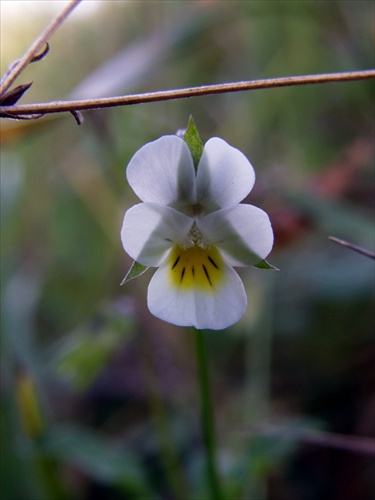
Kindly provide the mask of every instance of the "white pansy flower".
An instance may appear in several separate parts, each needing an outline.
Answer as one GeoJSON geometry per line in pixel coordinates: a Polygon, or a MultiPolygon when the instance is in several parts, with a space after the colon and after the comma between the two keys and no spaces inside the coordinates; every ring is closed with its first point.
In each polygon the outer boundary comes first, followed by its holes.
{"type": "Polygon", "coordinates": [[[164,136],[144,146],[133,156],[127,168],[127,178],[130,185],[143,203],[135,205],[126,212],[121,233],[121,238],[125,251],[136,261],[145,266],[158,267],[148,287],[148,307],[152,314],[165,321],[182,326],[193,326],[199,329],[223,329],[237,322],[245,312],[247,299],[243,284],[233,266],[251,266],[265,259],[271,250],[273,243],[273,234],[269,218],[265,212],[255,206],[239,203],[250,193],[255,181],[254,168],[243,154],[219,138],[212,138],[206,143],[196,170],[191,153],[185,141],[177,136],[164,136]]]}

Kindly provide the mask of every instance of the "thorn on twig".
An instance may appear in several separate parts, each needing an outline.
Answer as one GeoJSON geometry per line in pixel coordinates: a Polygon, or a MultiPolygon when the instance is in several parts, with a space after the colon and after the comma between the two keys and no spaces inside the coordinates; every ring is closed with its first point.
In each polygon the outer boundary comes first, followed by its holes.
{"type": "Polygon", "coordinates": [[[344,240],[342,240],[333,236],[329,236],[328,239],[332,241],[345,247],[355,251],[372,259],[375,259],[375,253],[356,245],[351,243],[344,240]]]}
{"type": "Polygon", "coordinates": [[[84,122],[84,118],[82,114],[78,111],[74,110],[72,110],[70,111],[75,120],[78,125],[80,125],[84,122]]]}
{"type": "Polygon", "coordinates": [[[0,97],[0,106],[11,106],[17,103],[24,93],[29,89],[32,84],[32,82],[26,84],[20,85],[11,90],[10,90],[0,97]]]}
{"type": "Polygon", "coordinates": [[[36,62],[41,60],[45,58],[45,56],[49,53],[50,47],[49,43],[46,40],[45,45],[46,43],[45,47],[41,53],[37,54],[31,59],[30,63],[36,62]]]}

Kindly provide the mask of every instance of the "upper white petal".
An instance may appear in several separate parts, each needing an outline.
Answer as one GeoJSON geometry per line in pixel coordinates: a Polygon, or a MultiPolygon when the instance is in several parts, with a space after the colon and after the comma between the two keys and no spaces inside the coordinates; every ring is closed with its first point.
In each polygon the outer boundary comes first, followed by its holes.
{"type": "Polygon", "coordinates": [[[195,171],[191,154],[187,145],[182,139],[176,136],[163,136],[157,140],[149,143],[140,148],[132,158],[127,168],[126,175],[130,185],[141,200],[147,202],[154,202],[166,205],[177,206],[181,203],[195,202],[195,171]]]}
{"type": "Polygon", "coordinates": [[[205,144],[203,153],[198,166],[197,175],[197,203],[201,204],[205,211],[209,212],[221,207],[225,207],[236,204],[243,200],[247,194],[251,191],[255,181],[255,173],[253,167],[245,156],[237,149],[229,145],[223,140],[219,138],[212,138],[205,144]]]}
{"type": "Polygon", "coordinates": [[[125,214],[121,234],[121,239],[125,250],[133,259],[146,266],[158,266],[164,261],[173,244],[182,244],[193,224],[194,220],[172,208],[154,203],[141,203],[130,208],[125,214]]]}
{"type": "Polygon", "coordinates": [[[221,209],[195,221],[204,238],[219,249],[221,253],[232,266],[247,266],[255,264],[267,257],[271,250],[273,245],[273,233],[271,224],[268,215],[262,210],[254,206],[246,204],[239,204],[232,207],[221,209]]]}
{"type": "Polygon", "coordinates": [[[247,304],[247,299],[243,284],[239,276],[232,267],[224,263],[225,266],[223,280],[214,291],[204,291],[200,289],[194,288],[188,290],[179,288],[171,284],[169,262],[167,261],[156,271],[148,287],[148,305],[150,312],[160,319],[179,326],[193,326],[199,329],[209,329],[218,330],[226,328],[237,322],[245,312],[247,304]]]}

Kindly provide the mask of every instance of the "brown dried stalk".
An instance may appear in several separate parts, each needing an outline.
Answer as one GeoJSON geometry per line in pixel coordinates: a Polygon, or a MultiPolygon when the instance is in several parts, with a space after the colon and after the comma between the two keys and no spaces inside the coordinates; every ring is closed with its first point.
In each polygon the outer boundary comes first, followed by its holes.
{"type": "Polygon", "coordinates": [[[338,238],[333,236],[329,236],[328,238],[332,241],[345,247],[355,251],[372,259],[375,259],[375,253],[362,247],[338,238]]]}
{"type": "Polygon", "coordinates": [[[284,77],[228,83],[153,92],[114,97],[80,100],[58,101],[10,106],[5,109],[0,106],[0,116],[12,117],[16,118],[23,115],[56,113],[88,110],[93,109],[113,107],[152,102],[186,98],[213,94],[289,86],[361,80],[375,78],[375,70],[365,70],[361,71],[284,77]]]}
{"type": "Polygon", "coordinates": [[[46,51],[42,50],[46,45],[49,39],[53,34],[61,25],[73,10],[80,2],[82,0],[71,0],[57,17],[51,21],[51,23],[47,26],[43,32],[39,34],[26,51],[21,58],[12,64],[8,72],[4,76],[0,84],[0,95],[2,97],[16,79],[27,66],[30,63],[45,55],[46,51]],[[41,56],[37,55],[41,52],[41,56]]]}

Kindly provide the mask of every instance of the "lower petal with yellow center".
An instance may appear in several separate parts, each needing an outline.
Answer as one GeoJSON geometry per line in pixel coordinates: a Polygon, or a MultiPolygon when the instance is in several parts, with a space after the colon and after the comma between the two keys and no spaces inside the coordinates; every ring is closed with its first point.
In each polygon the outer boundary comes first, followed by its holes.
{"type": "Polygon", "coordinates": [[[147,300],[149,309],[152,314],[165,321],[182,326],[194,326],[200,329],[211,329],[218,330],[226,328],[237,322],[244,313],[247,305],[247,299],[243,284],[238,274],[223,258],[215,246],[204,248],[197,245],[186,248],[174,246],[165,262],[156,271],[149,284],[147,300]]]}
{"type": "Polygon", "coordinates": [[[215,247],[201,248],[198,244],[186,249],[175,246],[168,258],[169,276],[171,285],[177,289],[184,290],[196,289],[208,292],[214,292],[216,288],[222,284],[224,273],[224,265],[222,257],[215,247]]]}

